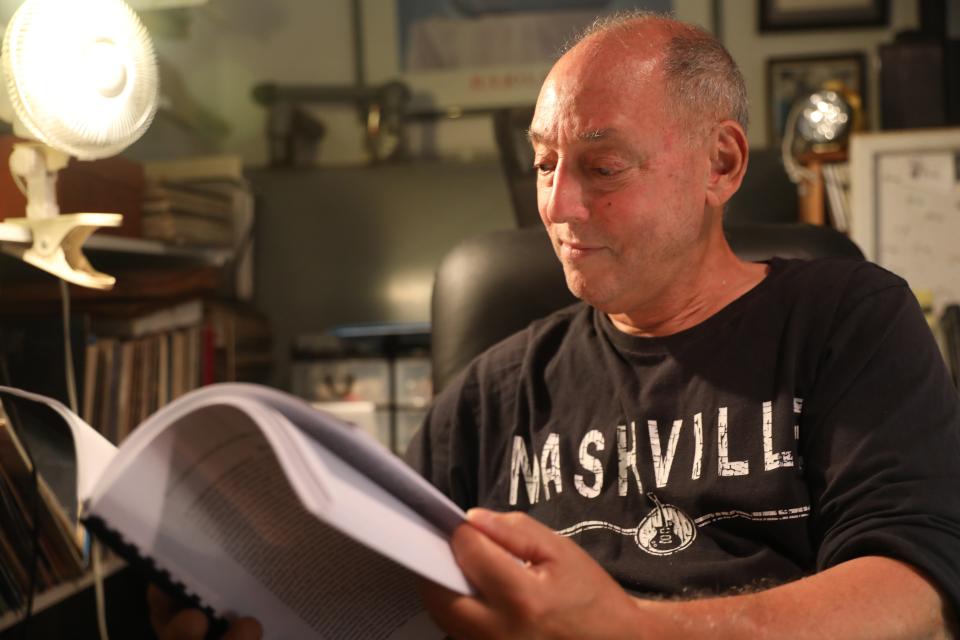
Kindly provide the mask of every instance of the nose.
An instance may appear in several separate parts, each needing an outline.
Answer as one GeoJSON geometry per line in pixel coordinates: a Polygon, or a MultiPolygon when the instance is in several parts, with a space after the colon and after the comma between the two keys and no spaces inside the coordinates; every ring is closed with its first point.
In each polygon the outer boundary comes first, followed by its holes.
{"type": "Polygon", "coordinates": [[[576,171],[561,161],[557,164],[553,173],[549,180],[543,181],[538,185],[538,206],[543,221],[555,224],[585,221],[589,216],[589,209],[587,205],[585,189],[576,171]]]}

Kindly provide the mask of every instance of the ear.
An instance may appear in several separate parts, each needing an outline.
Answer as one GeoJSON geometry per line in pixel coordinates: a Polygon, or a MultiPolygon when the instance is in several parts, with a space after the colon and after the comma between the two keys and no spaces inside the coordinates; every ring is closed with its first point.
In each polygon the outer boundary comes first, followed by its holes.
{"type": "Polygon", "coordinates": [[[747,167],[749,151],[746,134],[738,122],[727,120],[719,123],[712,132],[710,138],[710,172],[708,178],[706,193],[706,201],[709,206],[722,208],[740,187],[747,167]]]}

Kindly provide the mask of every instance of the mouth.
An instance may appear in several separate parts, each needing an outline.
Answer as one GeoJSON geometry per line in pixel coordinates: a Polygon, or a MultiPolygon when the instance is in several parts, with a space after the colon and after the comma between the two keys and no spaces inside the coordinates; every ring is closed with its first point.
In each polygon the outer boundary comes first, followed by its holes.
{"type": "Polygon", "coordinates": [[[559,251],[562,258],[574,260],[588,257],[595,254],[605,248],[601,245],[597,245],[580,242],[558,239],[559,251]]]}

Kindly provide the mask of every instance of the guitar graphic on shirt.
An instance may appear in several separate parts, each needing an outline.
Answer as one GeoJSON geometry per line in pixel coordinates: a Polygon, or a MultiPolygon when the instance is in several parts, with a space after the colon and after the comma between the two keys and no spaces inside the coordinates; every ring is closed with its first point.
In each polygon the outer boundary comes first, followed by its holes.
{"type": "Polygon", "coordinates": [[[809,517],[810,511],[809,505],[753,511],[737,510],[719,511],[702,515],[694,519],[674,505],[662,503],[652,492],[646,496],[654,503],[654,507],[635,527],[626,527],[602,520],[586,520],[556,531],[562,536],[575,536],[591,530],[605,530],[614,532],[619,535],[630,536],[641,550],[654,556],[667,556],[682,551],[690,546],[696,538],[698,528],[710,525],[715,522],[735,518],[759,522],[789,520],[809,517]]]}
{"type": "Polygon", "coordinates": [[[656,505],[656,511],[659,522],[654,525],[656,532],[653,538],[650,539],[648,543],[652,549],[660,552],[667,553],[678,549],[683,543],[683,539],[675,532],[675,522],[672,520],[667,520],[664,513],[663,505],[653,493],[649,493],[648,496],[656,505]]]}
{"type": "Polygon", "coordinates": [[[688,547],[694,540],[696,536],[696,526],[692,519],[674,505],[664,504],[651,492],[646,495],[654,504],[654,508],[645,516],[637,526],[634,535],[637,545],[647,553],[660,556],[672,555],[688,547]]]}

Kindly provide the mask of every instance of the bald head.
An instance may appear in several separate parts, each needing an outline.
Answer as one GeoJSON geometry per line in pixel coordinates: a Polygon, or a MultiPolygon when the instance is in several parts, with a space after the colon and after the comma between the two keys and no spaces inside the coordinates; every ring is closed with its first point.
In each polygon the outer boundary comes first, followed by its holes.
{"type": "Polygon", "coordinates": [[[602,26],[585,36],[553,66],[541,89],[529,131],[534,153],[539,211],[573,293],[605,313],[626,318],[644,333],[652,325],[684,315],[694,299],[709,295],[715,277],[736,272],[740,264],[725,241],[722,226],[723,208],[741,184],[749,153],[744,129],[733,117],[729,100],[707,91],[720,82],[712,82],[691,50],[717,50],[728,68],[736,69],[716,41],[692,27],[659,17],[636,18],[602,26]]]}
{"type": "Polygon", "coordinates": [[[736,121],[746,130],[748,122],[748,103],[742,74],[730,55],[713,35],[698,27],[658,14],[647,12],[625,12],[597,20],[570,44],[561,62],[569,56],[575,56],[595,67],[594,73],[601,73],[613,66],[653,76],[661,81],[670,110],[692,124],[707,123],[728,119],[736,121]]]}

